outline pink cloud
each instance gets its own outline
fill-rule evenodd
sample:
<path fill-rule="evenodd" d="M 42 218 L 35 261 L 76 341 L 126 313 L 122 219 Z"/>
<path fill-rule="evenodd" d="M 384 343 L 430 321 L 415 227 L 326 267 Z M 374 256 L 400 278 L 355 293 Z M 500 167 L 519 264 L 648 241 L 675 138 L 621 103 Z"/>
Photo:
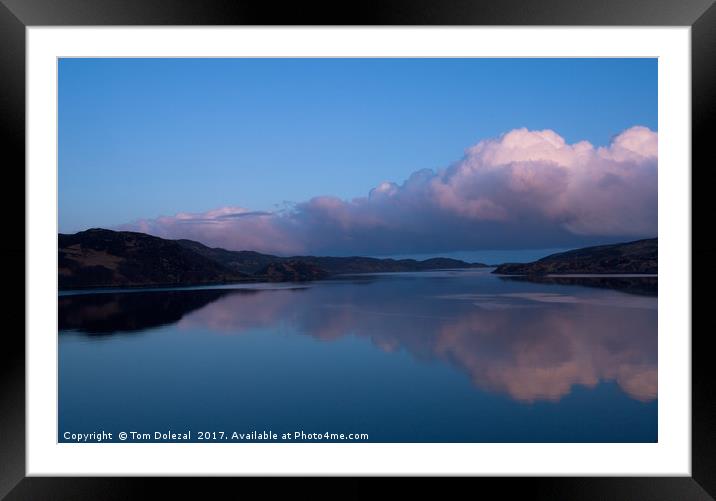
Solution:
<path fill-rule="evenodd" d="M 658 133 L 637 125 L 617 135 L 608 146 L 596 147 L 585 141 L 569 144 L 553 130 L 531 131 L 523 128 L 510 131 L 497 138 L 486 139 L 467 149 L 462 159 L 442 169 L 417 171 L 401 184 L 390 181 L 381 182 L 366 196 L 348 200 L 321 195 L 276 213 L 254 212 L 242 207 L 226 207 L 199 214 L 182 214 L 132 222 L 121 227 L 170 238 L 187 238 L 230 249 L 246 249 L 283 254 L 321 253 L 327 254 L 441 251 L 498 248 L 566 246 L 612 238 L 649 237 L 657 235 L 657 185 Z"/>

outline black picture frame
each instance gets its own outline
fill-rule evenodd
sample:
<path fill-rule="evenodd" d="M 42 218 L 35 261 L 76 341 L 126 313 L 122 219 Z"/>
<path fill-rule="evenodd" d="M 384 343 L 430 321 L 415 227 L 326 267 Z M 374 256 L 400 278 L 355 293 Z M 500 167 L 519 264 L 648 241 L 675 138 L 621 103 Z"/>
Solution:
<path fill-rule="evenodd" d="M 3 145 L 6 188 L 2 201 L 9 238 L 0 248 L 1 257 L 10 283 L 24 283 L 25 247 L 25 222 L 15 215 L 24 203 L 25 128 L 25 31 L 28 26 L 139 25 L 552 25 L 691 26 L 692 55 L 692 262 L 705 263 L 716 255 L 706 233 L 695 233 L 696 223 L 706 221 L 712 211 L 695 191 L 709 189 L 705 174 L 713 169 L 708 147 L 716 116 L 716 7 L 713 0 L 516 0 L 486 1 L 462 0 L 389 0 L 354 3 L 294 2 L 280 7 L 271 2 L 246 0 L 0 0 L 0 141 Z M 692 328 L 692 477 L 478 478 L 479 486 L 519 492 L 536 499 L 600 499 L 703 500 L 716 498 L 716 396 L 715 373 L 707 340 L 714 331 L 714 319 L 696 313 L 695 306 L 708 300 L 707 296 L 694 294 L 694 287 L 707 279 L 692 275 L 692 319 L 702 321 L 698 329 Z M 148 489 L 158 489 L 168 498 L 172 491 L 205 497 L 208 479 L 93 478 L 25 477 L 25 341 L 24 294 L 13 294 L 5 300 L 5 310 L 17 325 L 3 333 L 4 342 L 0 354 L 0 497 L 10 500 L 39 499 L 67 500 L 132 499 L 143 497 Z M 340 489 L 341 496 L 365 497 L 374 493 L 371 479 L 352 479 Z M 303 481 L 293 484 L 292 491 L 299 494 L 303 486 L 317 493 Z M 224 486 L 237 479 L 210 479 Z M 423 493 L 430 494 L 428 487 L 420 487 Z M 325 486 L 325 494 L 334 489 Z"/>

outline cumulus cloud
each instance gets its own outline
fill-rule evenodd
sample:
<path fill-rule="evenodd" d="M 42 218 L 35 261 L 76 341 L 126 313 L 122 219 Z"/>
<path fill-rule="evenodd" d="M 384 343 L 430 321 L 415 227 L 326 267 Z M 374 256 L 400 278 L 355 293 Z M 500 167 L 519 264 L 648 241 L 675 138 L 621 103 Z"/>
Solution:
<path fill-rule="evenodd" d="M 365 196 L 349 200 L 328 196 L 319 196 L 277 212 L 257 212 L 241 207 L 226 207 L 199 214 L 181 214 L 134 222 L 120 227 L 170 238 L 187 238 L 230 249 L 247 249 L 284 254 L 375 254 L 572 246 L 609 240 L 657 236 L 657 133 L 645 127 L 635 126 L 615 136 L 608 146 L 596 147 L 586 141 L 570 144 L 553 130 L 514 129 L 496 138 L 486 139 L 467 149 L 462 159 L 444 168 L 418 170 L 401 184 L 391 181 L 381 182 Z"/>

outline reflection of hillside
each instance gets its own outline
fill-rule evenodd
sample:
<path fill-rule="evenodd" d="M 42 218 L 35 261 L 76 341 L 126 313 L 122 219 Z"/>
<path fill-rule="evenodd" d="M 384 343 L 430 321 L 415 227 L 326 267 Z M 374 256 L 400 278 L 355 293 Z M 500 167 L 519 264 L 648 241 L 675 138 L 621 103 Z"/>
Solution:
<path fill-rule="evenodd" d="M 227 296 L 185 317 L 180 326 L 200 326 L 222 333 L 240 333 L 249 329 L 289 323 L 291 328 L 323 341 L 331 341 L 350 335 L 365 337 L 384 352 L 392 352 L 402 349 L 421 361 L 441 360 L 467 373 L 476 387 L 505 394 L 520 401 L 558 400 L 569 393 L 574 385 L 594 386 L 601 381 L 613 380 L 633 398 L 647 402 L 657 397 L 656 318 L 652 310 L 629 308 L 592 308 L 590 303 L 547 304 L 520 297 L 499 296 L 504 308 L 481 308 L 468 301 L 427 299 L 419 306 L 399 295 L 389 300 L 374 291 L 357 291 L 353 288 L 314 288 L 299 296 L 282 290 L 250 297 Z"/>
<path fill-rule="evenodd" d="M 523 276 L 499 276 L 500 280 L 515 281 L 523 281 L 543 284 L 566 285 L 574 285 L 598 288 L 612 289 L 631 294 L 650 296 L 658 296 L 658 277 L 612 277 L 614 276 L 604 277 L 595 276 L 583 277 L 525 275 Z"/>
<path fill-rule="evenodd" d="M 58 312 L 59 330 L 74 330 L 93 335 L 102 335 L 126 332 L 134 332 L 177 322 L 188 313 L 203 307 L 222 297 L 238 291 L 223 289 L 189 290 L 88 294 L 61 296 L 58 300 Z"/>

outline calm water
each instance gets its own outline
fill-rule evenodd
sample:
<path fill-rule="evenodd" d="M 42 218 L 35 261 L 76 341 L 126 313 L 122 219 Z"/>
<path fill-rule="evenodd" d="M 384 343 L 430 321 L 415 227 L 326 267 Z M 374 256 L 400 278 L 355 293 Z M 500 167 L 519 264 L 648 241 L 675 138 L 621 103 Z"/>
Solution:
<path fill-rule="evenodd" d="M 121 430 L 151 433 L 162 432 L 191 433 L 191 441 L 197 441 L 199 432 L 224 432 L 224 443 L 244 441 L 249 432 L 293 433 L 366 433 L 373 442 L 655 442 L 657 438 L 657 314 L 656 279 L 558 278 L 539 283 L 496 277 L 485 269 L 359 276 L 300 285 L 263 285 L 245 289 L 226 287 L 60 295 L 59 300 L 59 441 L 67 441 L 65 433 L 109 432 L 114 442 Z"/>

